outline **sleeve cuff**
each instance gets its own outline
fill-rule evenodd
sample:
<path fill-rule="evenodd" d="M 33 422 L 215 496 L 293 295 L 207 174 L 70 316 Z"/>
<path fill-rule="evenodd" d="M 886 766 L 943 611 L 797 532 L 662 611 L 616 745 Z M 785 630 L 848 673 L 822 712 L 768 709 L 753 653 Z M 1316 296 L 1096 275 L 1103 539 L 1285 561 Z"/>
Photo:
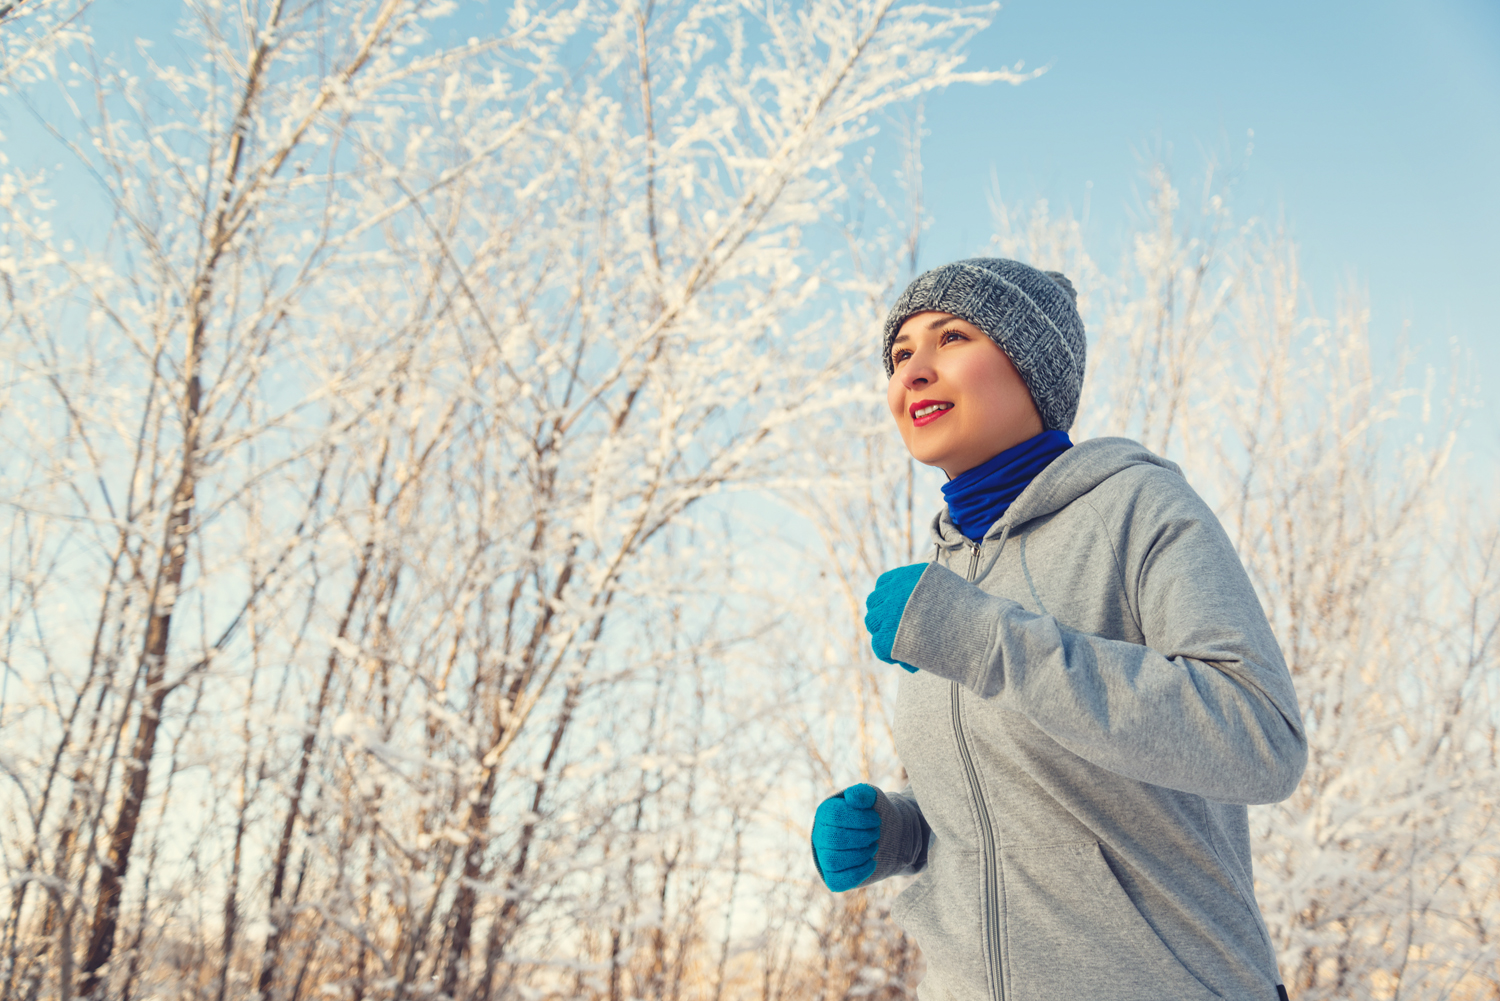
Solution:
<path fill-rule="evenodd" d="M 925 867 L 929 829 L 917 805 L 906 796 L 888 796 L 884 791 L 878 790 L 874 807 L 881 819 L 881 835 L 877 846 L 875 871 L 860 886 L 866 886 L 893 876 L 914 873 Z"/>
<path fill-rule="evenodd" d="M 906 604 L 892 648 L 892 658 L 948 680 L 959 682 L 983 697 L 993 697 L 1003 688 L 1004 676 L 997 639 L 1004 612 L 1012 602 L 988 594 L 945 567 L 933 562 L 923 573 Z"/>

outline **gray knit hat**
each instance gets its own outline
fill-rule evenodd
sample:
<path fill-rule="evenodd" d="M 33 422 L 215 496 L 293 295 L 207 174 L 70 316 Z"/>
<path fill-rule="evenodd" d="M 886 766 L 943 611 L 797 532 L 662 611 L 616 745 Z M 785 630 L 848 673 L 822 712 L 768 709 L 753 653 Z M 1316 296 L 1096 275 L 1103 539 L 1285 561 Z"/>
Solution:
<path fill-rule="evenodd" d="M 948 264 L 920 275 L 906 289 L 891 310 L 884 328 L 883 357 L 887 378 L 894 372 L 890 346 L 904 321 L 923 311 L 943 311 L 972 323 L 987 334 L 1010 358 L 1029 390 L 1046 429 L 1068 431 L 1076 417 L 1085 370 L 1086 338 L 1073 286 L 1061 272 L 1044 272 L 1011 260 L 995 258 L 974 258 Z"/>

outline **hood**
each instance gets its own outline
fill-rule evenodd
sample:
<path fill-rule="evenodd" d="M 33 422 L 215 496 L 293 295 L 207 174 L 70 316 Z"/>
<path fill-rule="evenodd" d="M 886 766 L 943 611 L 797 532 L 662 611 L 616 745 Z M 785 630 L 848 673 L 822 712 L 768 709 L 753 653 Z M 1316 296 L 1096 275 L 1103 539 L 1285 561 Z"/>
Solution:
<path fill-rule="evenodd" d="M 1030 521 L 1056 512 L 1089 492 L 1115 474 L 1131 466 L 1145 464 L 1162 467 L 1180 476 L 1182 470 L 1174 463 L 1154 454 L 1133 440 L 1117 437 L 1090 439 L 1074 445 L 1039 473 L 1001 517 L 986 531 L 985 540 L 995 538 Z M 945 504 L 932 521 L 932 540 L 940 549 L 951 551 L 964 547 L 967 542 L 952 521 Z"/>

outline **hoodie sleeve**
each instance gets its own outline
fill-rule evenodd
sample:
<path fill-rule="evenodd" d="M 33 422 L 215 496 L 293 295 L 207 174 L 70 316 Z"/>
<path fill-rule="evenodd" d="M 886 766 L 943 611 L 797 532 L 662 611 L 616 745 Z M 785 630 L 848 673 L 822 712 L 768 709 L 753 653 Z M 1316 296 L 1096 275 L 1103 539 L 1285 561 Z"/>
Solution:
<path fill-rule="evenodd" d="M 1127 777 L 1229 803 L 1265 803 L 1283 800 L 1295 787 L 1306 763 L 1306 740 L 1289 673 L 1254 590 L 1226 534 L 1206 504 L 1179 478 L 1180 488 L 1142 492 L 1113 519 L 1122 522 L 1115 558 L 1146 643 L 1112 639 L 1070 629 L 1051 615 L 1033 613 L 1011 600 L 989 594 L 939 564 L 929 565 L 908 600 L 893 648 L 893 657 L 1018 710 L 1063 747 L 1098 766 Z"/>

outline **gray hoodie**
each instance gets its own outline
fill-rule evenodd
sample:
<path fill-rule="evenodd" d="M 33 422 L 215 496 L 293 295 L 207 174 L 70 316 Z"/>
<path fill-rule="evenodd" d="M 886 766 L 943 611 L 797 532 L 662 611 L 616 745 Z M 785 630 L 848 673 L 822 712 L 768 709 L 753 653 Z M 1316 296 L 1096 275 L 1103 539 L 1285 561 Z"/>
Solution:
<path fill-rule="evenodd" d="M 900 872 L 920 875 L 895 901 L 893 915 L 923 949 L 928 969 L 917 996 L 924 1001 L 1123 1001 L 1277 998 L 1276 960 L 1253 894 L 1246 804 L 1275 802 L 1291 794 L 1305 766 L 1306 741 L 1291 679 L 1253 588 L 1221 524 L 1173 464 L 1124 439 L 1097 439 L 1076 445 L 1043 470 L 978 545 L 962 538 L 944 510 L 933 523 L 937 553 L 908 600 L 891 656 L 921 669 L 901 682 L 894 739 L 911 785 L 876 801 L 884 820 L 874 881 Z"/>

